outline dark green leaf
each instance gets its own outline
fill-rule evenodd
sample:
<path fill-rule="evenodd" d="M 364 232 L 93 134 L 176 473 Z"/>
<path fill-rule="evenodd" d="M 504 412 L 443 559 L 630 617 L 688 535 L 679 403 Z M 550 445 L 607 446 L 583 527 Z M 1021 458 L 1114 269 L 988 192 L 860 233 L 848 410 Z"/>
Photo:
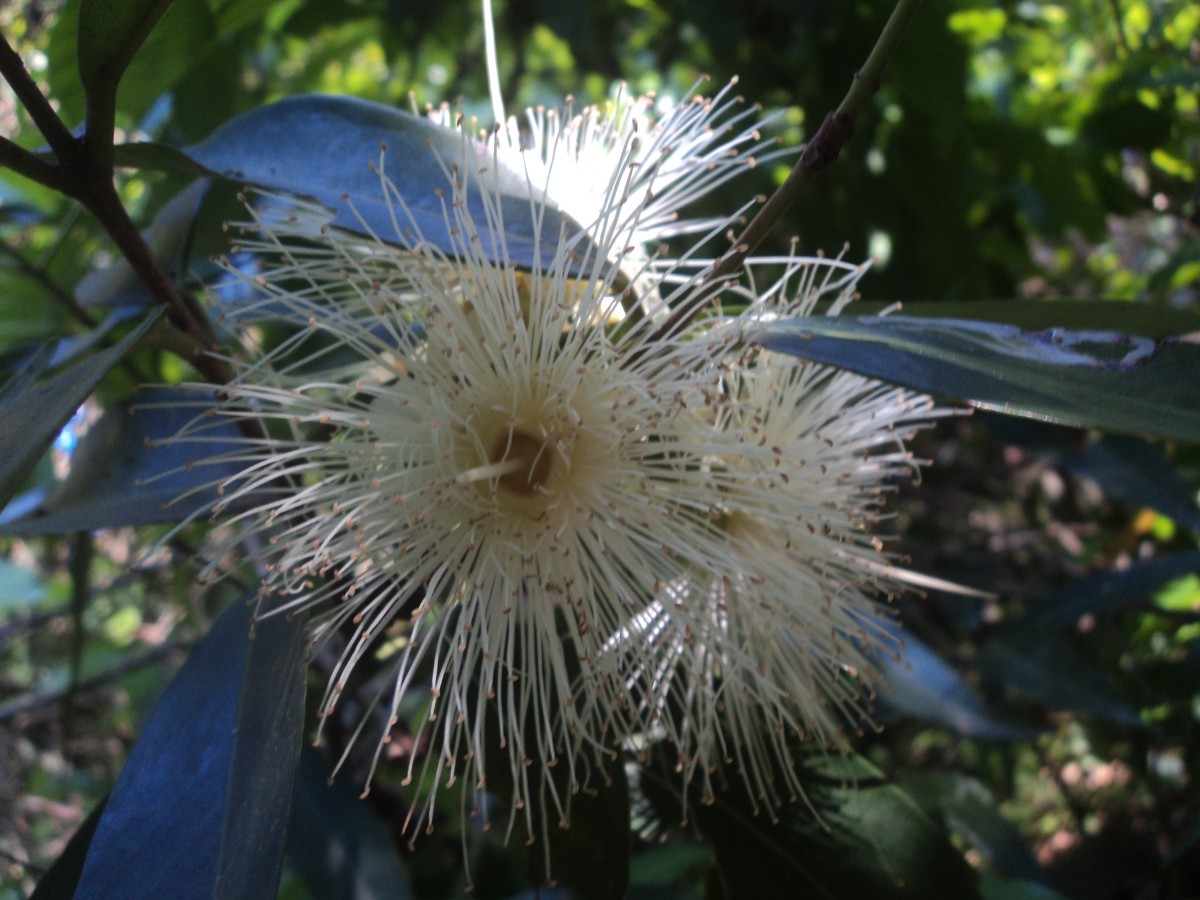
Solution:
<path fill-rule="evenodd" d="M 940 301 L 919 301 L 902 303 L 903 315 L 922 318 L 958 318 L 1013 325 L 1025 330 L 1038 331 L 1054 328 L 1112 331 L 1143 335 L 1153 338 L 1173 337 L 1191 332 L 1200 332 L 1200 311 L 1157 304 L 1138 303 L 1120 300 L 1037 300 L 1004 299 L 998 300 Z M 850 307 L 856 315 L 881 313 L 887 304 L 861 300 Z"/>
<path fill-rule="evenodd" d="M 161 308 L 150 313 L 117 344 L 92 356 L 45 380 L 32 384 L 25 380 L 0 392 L 0 447 L 5 448 L 0 463 L 0 504 L 7 504 L 66 422 L 103 378 L 141 338 L 161 313 Z"/>
<path fill-rule="evenodd" d="M 979 898 L 977 876 L 945 835 L 900 788 L 886 782 L 880 772 L 862 757 L 822 756 L 817 752 L 804 763 L 800 776 L 806 796 L 767 815 L 747 795 L 739 776 L 733 775 L 729 788 L 717 792 L 713 804 L 702 804 L 697 796 L 690 801 L 690 818 L 716 854 L 716 869 L 709 875 L 707 898 L 792 897 L 828 900 L 881 900 L 934 897 Z M 671 775 L 656 776 L 650 769 L 643 775 L 643 789 L 664 822 L 680 816 Z"/>
<path fill-rule="evenodd" d="M 1200 532 L 1200 508 L 1195 500 L 1196 491 L 1179 473 L 1162 449 L 1148 442 L 1125 436 L 1108 435 L 1090 444 L 1081 454 L 1064 459 L 1064 464 L 1072 473 L 1094 479 L 1108 495 L 1138 507 L 1147 506 L 1187 528 Z"/>
<path fill-rule="evenodd" d="M 763 346 L 915 389 L 958 399 L 979 407 L 1070 425 L 1143 433 L 1200 441 L 1200 406 L 1197 386 L 1200 375 L 1200 343 L 1170 339 L 1156 339 L 1105 332 L 1050 330 L 1030 333 L 1005 325 L 967 320 L 890 316 L 882 317 L 811 317 L 778 323 L 754 339 Z"/>
<path fill-rule="evenodd" d="M 1200 551 L 1157 558 L 1133 564 L 1123 570 L 1101 573 L 1076 580 L 1041 603 L 1015 627 L 1029 638 L 1073 625 L 1083 616 L 1089 614 L 1102 614 L 1138 604 L 1148 604 L 1154 592 L 1173 580 L 1200 571 Z"/>
<path fill-rule="evenodd" d="M 218 619 L 167 689 L 142 732 L 112 792 L 88 852 L 76 899 L 192 900 L 240 897 L 274 897 L 301 737 L 306 631 L 303 617 L 274 616 L 252 624 L 253 605 L 238 601 Z"/>
<path fill-rule="evenodd" d="M 1018 828 L 1001 814 L 994 798 L 985 786 L 974 778 L 956 773 L 937 773 L 909 771 L 899 780 L 899 784 L 933 817 L 979 852 L 992 867 L 1010 876 L 1035 881 L 1044 879 L 1044 873 Z"/>
<path fill-rule="evenodd" d="M 89 135 L 111 147 L 117 88 L 124 73 L 134 55 L 163 15 L 172 4 L 173 0 L 83 0 L 80 6 L 77 56 L 80 76 L 87 100 L 87 116 Z"/>
<path fill-rule="evenodd" d="M 888 628 L 901 643 L 900 658 L 896 659 L 885 652 L 876 652 L 876 658 L 883 672 L 883 687 L 876 702 L 880 715 L 885 719 L 890 711 L 913 716 L 922 721 L 946 727 L 960 734 L 982 738 L 1007 740 L 1027 738 L 1036 733 L 1004 721 L 989 711 L 959 673 L 926 645 L 897 625 L 891 624 Z"/>
<path fill-rule="evenodd" d="M 1062 894 L 1039 882 L 1025 879 L 1012 879 L 999 877 L 985 872 L 980 875 L 984 900 L 1065 900 Z"/>
<path fill-rule="evenodd" d="M 455 249 L 442 203 L 450 188 L 442 166 L 454 166 L 462 157 L 462 138 L 459 132 L 389 107 L 347 97 L 305 95 L 288 98 L 238 116 L 185 153 L 206 171 L 245 184 L 312 197 L 336 212 L 335 225 L 361 234 L 373 232 L 384 240 L 410 246 L 417 238 L 415 232 L 447 253 Z M 480 248 L 493 260 L 510 262 L 527 269 L 546 264 L 554 257 L 561 231 L 586 241 L 581 228 L 563 214 L 549 208 L 535 220 L 528 196 L 503 195 L 499 210 L 489 215 L 477 184 L 478 174 L 472 170 L 467 204 L 480 234 Z M 381 144 L 387 147 L 383 167 L 410 211 L 411 221 L 397 208 L 400 230 L 398 235 L 379 175 L 369 165 L 379 162 Z M 589 253 L 589 243 L 576 243 L 575 250 L 581 256 Z M 491 225 L 502 219 L 503 232 Z"/>
<path fill-rule="evenodd" d="M 216 405 L 214 396 L 160 387 L 146 390 L 120 406 L 109 410 L 89 430 L 74 453 L 69 476 L 33 508 L 12 519 L 0 519 L 0 534 L 50 534 L 179 521 L 206 513 L 219 499 L 217 482 L 238 473 L 240 465 L 214 458 L 242 446 L 242 438 L 233 423 L 215 422 L 205 430 L 204 444 L 170 441 L 182 427 Z"/>
<path fill-rule="evenodd" d="M 319 751 L 306 747 L 301 754 L 287 847 L 289 866 L 304 880 L 314 897 L 344 900 L 404 900 L 413 896 L 407 874 L 388 831 L 369 804 L 359 799 L 359 792 L 348 785 L 344 776 L 328 783 L 332 774 L 330 764 Z"/>
<path fill-rule="evenodd" d="M 1026 697 L 1043 703 L 1053 709 L 1083 712 L 1128 726 L 1140 726 L 1142 722 L 1136 710 L 1117 697 L 1103 674 L 1093 666 L 1062 637 L 1052 632 L 1033 632 L 1020 627 L 997 634 L 980 648 L 979 663 L 982 675 L 994 683 L 1006 686 Z"/>

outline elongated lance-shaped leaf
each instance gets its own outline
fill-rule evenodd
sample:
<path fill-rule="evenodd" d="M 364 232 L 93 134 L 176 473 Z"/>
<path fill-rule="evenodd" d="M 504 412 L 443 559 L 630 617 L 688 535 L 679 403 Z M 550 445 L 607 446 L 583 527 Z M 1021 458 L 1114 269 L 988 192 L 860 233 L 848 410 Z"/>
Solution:
<path fill-rule="evenodd" d="M 355 98 L 303 94 L 255 109 L 231 120 L 199 144 L 183 152 L 206 172 L 250 185 L 312 197 L 336 211 L 335 226 L 358 233 L 372 232 L 382 240 L 410 246 L 422 238 L 447 253 L 456 252 L 445 213 L 451 187 L 445 171 L 463 162 L 465 137 L 460 133 L 411 114 Z M 529 190 L 540 196 L 540 185 L 526 186 L 524 173 L 497 171 L 500 164 L 489 151 L 474 156 L 475 170 L 465 174 L 472 186 L 466 203 L 479 230 L 479 246 L 496 261 L 532 270 L 554 258 L 555 248 L 563 233 L 576 242 L 576 253 L 588 256 L 591 245 L 580 226 L 555 208 L 532 210 Z M 386 200 L 379 174 L 371 166 L 379 161 L 383 145 L 383 168 L 412 216 L 396 210 L 396 220 Z M 481 179 L 490 186 L 491 178 L 500 178 L 507 189 L 490 216 L 477 185 Z M 506 258 L 498 259 L 499 248 L 506 248 Z"/>
<path fill-rule="evenodd" d="M 109 798 L 88 850 L 75 899 L 215 900 L 223 897 L 275 897 L 301 739 L 306 633 L 304 617 L 273 616 L 253 623 L 253 605 L 239 600 L 221 615 L 168 687 L 137 742 Z"/>
<path fill-rule="evenodd" d="M 204 453 L 192 443 L 171 440 L 188 422 L 217 407 L 216 396 L 170 388 L 150 388 L 142 391 L 119 406 L 109 409 L 87 432 L 72 457 L 71 473 L 47 495 L 12 517 L 0 515 L 0 534 L 52 534 L 180 521 L 207 514 L 220 499 L 218 482 L 241 471 L 240 464 L 224 457 L 242 446 L 244 438 L 233 423 L 215 420 L 205 433 Z M 25 507 L 23 495 L 10 508 Z M 236 506 L 255 502 L 252 496 Z"/>
<path fill-rule="evenodd" d="M 87 125 L 90 143 L 111 153 L 117 89 L 121 78 L 138 49 L 174 0 L 83 0 L 79 13 L 78 54 L 79 71 L 87 102 Z"/>
<path fill-rule="evenodd" d="M 1200 337 L 1154 338 L 1112 332 L 1054 329 L 1030 332 L 1008 325 L 968 320 L 898 316 L 811 317 L 776 323 L 752 338 L 762 346 L 925 392 L 956 398 L 975 406 L 1062 424 L 1200 441 Z"/>
<path fill-rule="evenodd" d="M 141 338 L 161 313 L 161 308 L 150 313 L 118 343 L 79 362 L 45 380 L 33 383 L 27 378 L 17 379 L 0 392 L 0 447 L 4 451 L 0 458 L 0 505 L 7 504 L 70 417 L 109 372 Z"/>

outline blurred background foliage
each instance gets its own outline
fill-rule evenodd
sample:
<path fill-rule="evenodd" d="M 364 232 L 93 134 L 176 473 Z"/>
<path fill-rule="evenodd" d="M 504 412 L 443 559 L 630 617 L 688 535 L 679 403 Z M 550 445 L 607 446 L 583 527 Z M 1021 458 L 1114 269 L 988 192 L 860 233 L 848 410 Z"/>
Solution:
<path fill-rule="evenodd" d="M 1198 446 L 1116 438 L 991 416 L 973 416 L 924 435 L 915 450 L 935 464 L 892 507 L 913 568 L 996 593 L 994 600 L 910 596 L 901 606 L 910 650 L 878 712 L 887 729 L 862 737 L 862 753 L 950 831 L 991 898 L 1180 898 L 1200 896 L 1200 583 L 1196 566 Z M 1200 285 L 1200 6 L 1183 0 L 972 3 L 926 0 L 843 158 L 805 195 L 765 250 L 819 252 L 877 259 L 862 288 L 871 301 L 1099 299 L 1195 311 Z M 0 897 L 27 893 L 110 785 L 168 677 L 237 589 L 203 592 L 191 582 L 204 528 L 195 525 L 130 572 L 165 529 L 110 529 L 68 537 L 0 538 Z M 301 91 L 347 94 L 405 108 L 446 101 L 489 119 L 480 10 L 475 2 L 178 0 L 136 57 L 118 92 L 117 139 L 189 146 L 235 115 Z M 892 8 L 888 2 L 829 3 L 816 0 L 521 0 L 496 4 L 500 65 L 510 112 L 523 105 L 602 100 L 624 81 L 630 90 L 679 99 L 705 74 L 709 89 L 738 75 L 740 93 L 778 114 L 771 137 L 795 147 L 836 107 Z M 85 336 L 144 300 L 96 223 L 73 203 L 8 171 L 0 171 L 0 356 L 5 373 L 50 339 Z M 0 7 L 0 25 L 70 127 L 82 121 L 83 99 L 76 63 L 77 3 L 27 2 Z M 741 852 L 707 834 L 715 851 L 662 824 L 648 799 L 633 868 L 637 897 L 699 897 L 714 856 Z M 172 382 L 187 372 L 174 356 L 143 346 L 113 373 L 26 485 L 49 489 L 73 441 L 139 383 Z M 185 228 L 163 229 L 154 245 L 179 278 L 199 291 L 230 207 L 216 192 Z M 359 896 L 407 896 L 389 863 L 400 796 L 386 775 L 368 803 L 344 807 L 390 893 Z M 450 896 L 463 888 L 456 828 L 450 826 L 405 853 L 412 897 Z M 185 176 L 128 170 L 118 178 L 122 199 L 143 227 L 189 183 Z M 520 858 L 491 838 L 472 848 L 481 898 L 522 891 Z M 291 898 L 341 896 L 333 880 L 303 864 L 319 855 L 293 847 L 281 895 Z M 787 163 L 772 161 L 705 200 L 725 212 L 782 181 Z M 30 150 L 42 142 L 5 87 L 0 88 L 0 132 Z M 293 826 L 293 842 L 329 840 Z"/>

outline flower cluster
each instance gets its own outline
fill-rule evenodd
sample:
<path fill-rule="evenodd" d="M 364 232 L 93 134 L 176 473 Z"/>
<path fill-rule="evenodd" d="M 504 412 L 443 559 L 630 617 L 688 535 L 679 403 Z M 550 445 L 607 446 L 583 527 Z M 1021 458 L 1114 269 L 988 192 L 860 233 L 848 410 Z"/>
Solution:
<path fill-rule="evenodd" d="M 682 334 L 663 337 L 661 314 L 713 291 L 699 264 L 651 259 L 645 241 L 673 236 L 678 205 L 748 165 L 750 127 L 721 100 L 689 100 L 658 123 L 632 128 L 647 111 L 643 100 L 562 116 L 534 113 L 532 150 L 517 156 L 515 125 L 482 143 L 464 136 L 462 158 L 445 161 L 444 207 L 452 246 L 436 246 L 420 237 L 408 247 L 337 231 L 326 208 L 291 198 L 264 198 L 243 227 L 238 249 L 253 256 L 256 296 L 231 314 L 247 345 L 220 414 L 253 418 L 264 434 L 222 494 L 243 510 L 233 518 L 261 540 L 261 614 L 311 609 L 318 640 L 340 649 L 322 708 L 332 715 L 361 662 L 389 647 L 394 668 L 375 701 L 386 714 L 374 760 L 406 724 L 425 753 L 407 753 L 408 773 L 425 796 L 462 779 L 468 804 L 490 789 L 512 796 L 510 822 L 569 821 L 570 797 L 621 749 L 672 746 L 682 778 L 710 795 L 722 779 L 740 778 L 769 808 L 798 794 L 792 755 L 806 737 L 837 746 L 844 724 L 862 722 L 881 630 L 878 601 L 904 580 L 873 533 L 882 495 L 914 467 L 903 440 L 938 412 L 925 397 L 758 349 L 749 338 L 776 318 L 811 314 L 818 297 L 834 298 L 833 314 L 849 299 L 862 269 L 836 260 L 793 258 L 752 262 L 752 274 L 777 266 L 784 273 L 762 294 L 730 284 Z M 518 184 L 536 223 L 547 204 L 564 205 L 583 229 L 545 235 L 555 249 L 535 272 L 520 271 L 495 252 L 485 254 L 466 196 L 480 196 L 490 211 Z M 384 176 L 380 185 L 399 223 L 411 221 L 404 198 Z M 564 184 L 586 181 L 585 201 L 559 202 Z"/>

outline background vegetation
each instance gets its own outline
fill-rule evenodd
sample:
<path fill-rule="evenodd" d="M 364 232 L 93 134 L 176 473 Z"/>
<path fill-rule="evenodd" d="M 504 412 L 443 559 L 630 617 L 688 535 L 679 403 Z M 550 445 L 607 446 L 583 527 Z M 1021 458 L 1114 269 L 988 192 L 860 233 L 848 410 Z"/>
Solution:
<path fill-rule="evenodd" d="M 1113 435 L 985 414 L 943 424 L 916 447 L 934 465 L 892 505 L 912 568 L 996 593 L 996 598 L 908 597 L 902 608 L 909 649 L 878 709 L 884 731 L 862 736 L 859 749 L 890 785 L 864 768 L 860 786 L 884 823 L 907 822 L 909 797 L 978 872 L 987 898 L 1180 898 L 1200 896 L 1200 508 L 1200 434 L 1189 442 Z M 1106 324 L 1105 314 L 1074 302 L 1107 300 L 1152 335 L 1200 332 L 1200 7 L 1183 1 L 927 2 L 919 10 L 877 96 L 842 157 L 800 201 L 769 247 L 877 258 L 863 286 L 866 299 L 1023 324 Z M 75 442 L 143 383 L 170 383 L 188 375 L 177 355 L 142 344 L 105 378 L 4 513 L 0 550 L 0 898 L 30 892 L 113 784 L 164 685 L 238 591 L 236 580 L 205 592 L 192 579 L 206 526 L 190 526 L 134 573 L 128 566 L 157 544 L 165 526 L 99 528 L 127 521 L 100 502 L 131 493 L 112 461 L 138 452 L 119 428 L 58 482 Z M 134 57 L 115 98 L 117 140 L 190 147 L 232 117 L 283 97 L 312 91 L 351 95 L 405 108 L 448 100 L 487 117 L 482 23 L 476 2 L 178 0 Z M 501 73 L 509 106 L 560 103 L 564 93 L 597 102 L 623 80 L 632 91 L 680 97 L 705 73 L 719 86 L 736 74 L 744 96 L 780 113 L 773 136 L 784 145 L 799 145 L 841 98 L 892 8 L 888 2 L 526 0 L 497 4 Z M 109 345 L 151 301 L 95 220 L 78 202 L 0 168 L 0 366 L 7 376 L 56 339 L 59 353 Z M 368 802 L 351 803 L 358 765 L 332 795 L 322 787 L 324 760 L 302 761 L 281 897 L 456 896 L 464 886 L 455 824 L 409 847 L 397 833 L 405 804 L 396 773 L 384 769 Z M 779 834 L 735 816 L 676 829 L 649 785 L 636 794 L 632 887 L 638 897 L 785 896 L 799 883 L 832 896 L 866 896 L 844 871 L 820 872 L 824 833 L 790 819 Z M 182 194 L 193 176 L 144 166 L 119 172 L 119 196 L 137 223 L 154 229 L 151 245 L 177 280 L 199 295 L 225 239 L 219 224 L 236 210 L 230 186 Z M 70 128 L 85 120 L 77 48 L 81 3 L 28 2 L 0 8 L 0 28 Z M 479 835 L 471 848 L 480 898 L 526 892 L 521 848 Z M 705 202 L 723 212 L 780 183 L 788 166 L 765 164 Z M 0 133 L 30 151 L 45 143 L 7 86 L 0 88 Z M 37 503 L 68 517 L 42 529 L 13 523 Z M 873 815 L 847 811 L 833 778 L 826 799 L 861 832 Z M 328 861 L 337 841 L 359 854 L 349 873 Z M 935 875 L 907 895 L 939 895 Z M 875 871 L 887 849 L 859 851 Z"/>

